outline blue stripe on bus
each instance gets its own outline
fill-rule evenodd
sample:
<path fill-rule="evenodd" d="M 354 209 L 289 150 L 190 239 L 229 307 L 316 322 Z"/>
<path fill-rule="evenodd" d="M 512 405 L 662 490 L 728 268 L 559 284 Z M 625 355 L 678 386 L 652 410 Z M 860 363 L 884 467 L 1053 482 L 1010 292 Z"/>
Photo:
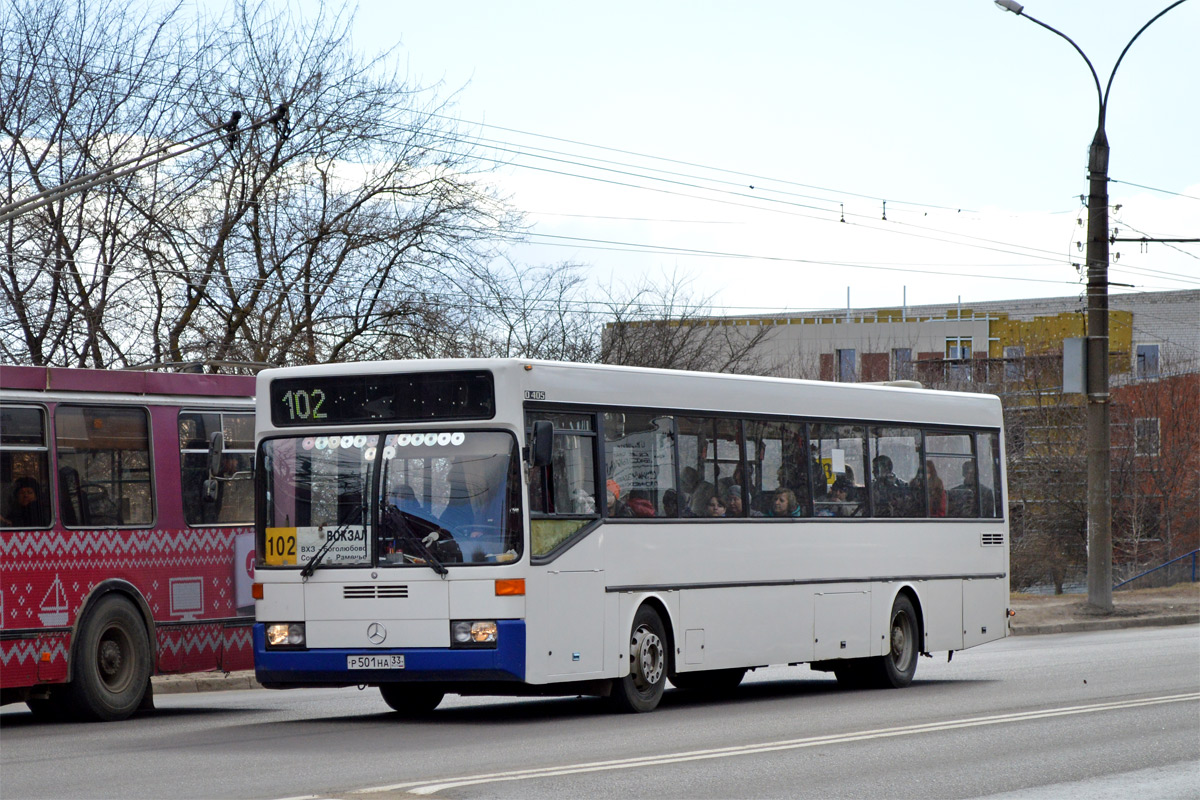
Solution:
<path fill-rule="evenodd" d="M 298 686 L 363 684 L 396 681 L 523 681 L 525 677 L 526 628 L 524 620 L 498 620 L 497 649 L 405 648 L 334 648 L 314 650 L 268 650 L 265 646 L 265 623 L 255 623 L 253 632 L 256 679 L 261 683 L 276 686 L 294 684 Z M 402 670 L 351 670 L 347 668 L 347 655 L 404 655 L 406 667 Z"/>

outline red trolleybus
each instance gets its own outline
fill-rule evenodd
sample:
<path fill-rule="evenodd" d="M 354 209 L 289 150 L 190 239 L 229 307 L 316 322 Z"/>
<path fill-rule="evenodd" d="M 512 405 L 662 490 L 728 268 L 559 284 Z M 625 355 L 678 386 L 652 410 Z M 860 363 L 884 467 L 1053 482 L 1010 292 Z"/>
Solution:
<path fill-rule="evenodd" d="M 243 669 L 252 667 L 253 479 L 253 377 L 0 366 L 0 699 L 5 703 L 24 701 L 35 714 L 114 720 L 151 705 L 151 674 Z"/>

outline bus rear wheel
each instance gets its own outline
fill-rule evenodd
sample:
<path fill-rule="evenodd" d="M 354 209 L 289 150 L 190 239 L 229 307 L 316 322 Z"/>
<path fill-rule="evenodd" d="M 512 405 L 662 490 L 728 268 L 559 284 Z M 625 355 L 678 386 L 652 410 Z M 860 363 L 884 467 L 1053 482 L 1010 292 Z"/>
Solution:
<path fill-rule="evenodd" d="M 874 659 L 872 683 L 879 688 L 903 688 L 911 683 L 916 671 L 918 655 L 918 636 L 919 626 L 915 609 L 907 595 L 901 594 L 895 600 L 890 614 L 888 627 L 889 649 L 887 653 Z"/>
<path fill-rule="evenodd" d="M 665 688 L 667 669 L 667 653 L 665 629 L 657 612 L 648 606 L 641 606 L 634 618 L 630 639 L 629 650 L 630 670 L 628 675 L 614 681 L 610 701 L 617 711 L 638 713 L 652 711 L 659 704 Z"/>
<path fill-rule="evenodd" d="M 129 601 L 117 595 L 109 595 L 100 599 L 89 614 L 79 634 L 74 653 L 75 660 L 72 680 L 69 685 L 68 698 L 73 711 L 85 719 L 111 721 L 127 718 L 137 710 L 148 690 L 152 667 L 148 634 L 141 616 Z"/>
<path fill-rule="evenodd" d="M 391 709 L 404 717 L 418 717 L 431 713 L 441 702 L 444 698 L 444 693 L 419 684 L 397 683 L 388 683 L 379 685 L 381 696 Z"/>

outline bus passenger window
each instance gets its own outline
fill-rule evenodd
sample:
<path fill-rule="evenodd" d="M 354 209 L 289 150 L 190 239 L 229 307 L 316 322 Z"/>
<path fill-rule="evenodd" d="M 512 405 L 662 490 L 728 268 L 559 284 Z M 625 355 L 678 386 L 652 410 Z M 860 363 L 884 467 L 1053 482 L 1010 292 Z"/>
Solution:
<path fill-rule="evenodd" d="M 871 464 L 871 482 L 873 517 L 926 517 L 925 481 L 920 463 L 921 431 L 914 428 L 871 427 L 869 437 Z"/>
<path fill-rule="evenodd" d="M 671 416 L 632 412 L 605 412 L 604 417 L 604 436 L 606 467 L 606 495 L 616 494 L 607 504 L 607 516 L 647 518 L 665 516 L 664 501 L 667 492 L 675 490 L 674 420 Z"/>
<path fill-rule="evenodd" d="M 826 423 L 811 425 L 812 446 L 824 477 L 827 497 L 817 502 L 817 516 L 853 517 L 866 516 L 867 509 L 864 431 L 863 426 Z M 832 496 L 835 485 L 838 489 L 839 499 Z"/>
<path fill-rule="evenodd" d="M 926 432 L 925 438 L 927 458 L 932 468 L 930 475 L 936 475 L 946 488 L 947 505 L 946 516 L 953 518 L 976 518 L 980 516 L 980 492 L 971 433 L 960 433 Z M 994 504 L 993 493 L 988 488 L 986 501 Z"/>

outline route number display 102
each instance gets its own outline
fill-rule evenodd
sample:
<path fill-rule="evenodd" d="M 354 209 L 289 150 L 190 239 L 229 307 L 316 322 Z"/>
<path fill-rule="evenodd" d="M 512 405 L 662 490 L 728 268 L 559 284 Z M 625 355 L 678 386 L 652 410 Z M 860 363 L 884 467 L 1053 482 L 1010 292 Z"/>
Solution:
<path fill-rule="evenodd" d="M 326 400 L 326 394 L 322 389 L 316 388 L 310 391 L 302 389 L 291 389 L 284 393 L 280 398 L 286 409 L 289 421 L 312 421 L 326 419 L 328 415 L 321 410 Z"/>

